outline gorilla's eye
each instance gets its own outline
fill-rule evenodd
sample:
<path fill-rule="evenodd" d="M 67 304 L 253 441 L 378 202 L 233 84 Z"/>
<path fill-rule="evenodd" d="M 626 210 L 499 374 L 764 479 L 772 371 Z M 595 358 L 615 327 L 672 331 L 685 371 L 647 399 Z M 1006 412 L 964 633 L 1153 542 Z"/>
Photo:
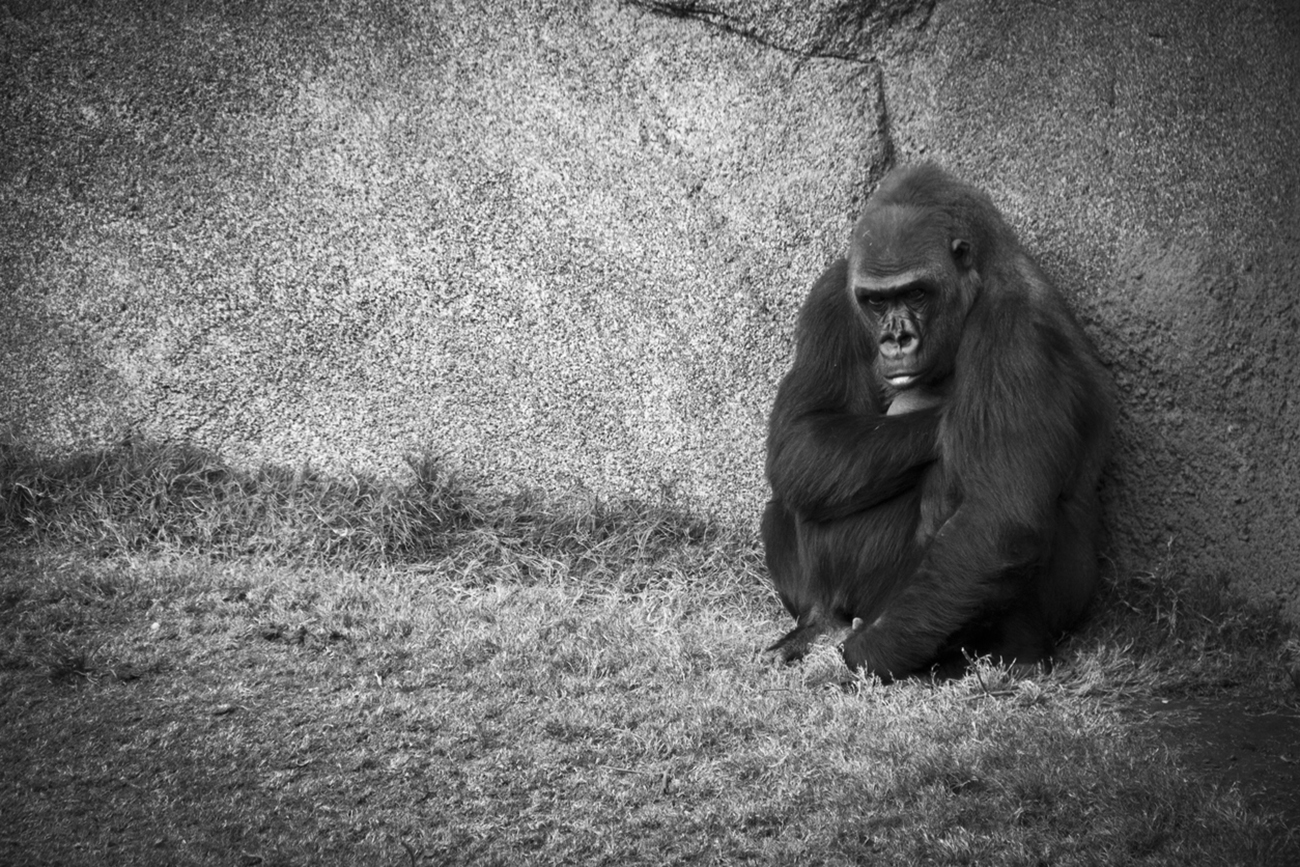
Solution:
<path fill-rule="evenodd" d="M 923 301 L 925 297 L 925 293 L 923 289 L 916 287 L 910 290 L 905 294 L 904 298 L 907 303 L 911 305 L 916 305 Z"/>

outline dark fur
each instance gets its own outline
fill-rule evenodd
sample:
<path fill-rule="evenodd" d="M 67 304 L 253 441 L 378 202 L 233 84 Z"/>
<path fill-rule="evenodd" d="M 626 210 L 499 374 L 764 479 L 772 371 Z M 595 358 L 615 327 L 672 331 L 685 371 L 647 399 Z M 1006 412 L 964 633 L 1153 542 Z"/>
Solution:
<path fill-rule="evenodd" d="M 799 316 L 796 359 L 780 387 L 769 425 L 767 471 L 773 494 L 761 526 L 770 575 L 797 628 L 772 647 L 788 660 L 799 657 L 819 634 L 841 632 L 846 662 L 886 678 L 910 674 L 970 653 L 992 653 L 1008 661 L 1033 662 L 1049 656 L 1054 638 L 1078 619 L 1095 591 L 1099 510 L 1096 488 L 1112 414 L 1104 372 L 1064 300 L 1030 259 L 987 196 L 930 165 L 891 173 L 870 201 L 855 232 L 850 262 L 836 261 L 814 285 Z M 885 415 L 890 394 L 877 369 L 877 322 L 853 294 L 854 273 L 889 273 L 896 263 L 933 262 L 936 286 L 920 346 L 929 349 L 924 386 L 945 394 L 941 406 L 895 416 Z M 937 261 L 958 240 L 968 242 L 950 261 Z"/>

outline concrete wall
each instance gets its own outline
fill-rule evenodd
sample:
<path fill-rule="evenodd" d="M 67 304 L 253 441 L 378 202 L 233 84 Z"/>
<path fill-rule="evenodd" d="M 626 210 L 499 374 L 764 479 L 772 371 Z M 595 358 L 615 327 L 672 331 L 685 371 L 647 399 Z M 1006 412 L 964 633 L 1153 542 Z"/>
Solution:
<path fill-rule="evenodd" d="M 761 473 L 765 416 L 790 355 L 793 318 L 808 284 L 835 255 L 872 184 L 892 164 L 931 158 L 987 188 L 1078 308 L 1124 396 L 1120 433 L 1106 487 L 1113 558 L 1123 572 L 1171 566 L 1195 576 L 1226 579 L 1300 616 L 1300 408 L 1296 250 L 1300 232 L 1300 17 L 1287 2 L 1157 2 L 716 3 L 316 4 L 266 1 L 141 12 L 135 4 L 10 4 L 0 27 L 0 130 L 0 419 L 9 435 L 57 452 L 134 432 L 157 438 L 187 438 L 237 459 L 401 472 L 403 454 L 430 450 L 496 482 L 641 494 L 666 486 L 737 521 L 754 522 L 766 493 Z"/>

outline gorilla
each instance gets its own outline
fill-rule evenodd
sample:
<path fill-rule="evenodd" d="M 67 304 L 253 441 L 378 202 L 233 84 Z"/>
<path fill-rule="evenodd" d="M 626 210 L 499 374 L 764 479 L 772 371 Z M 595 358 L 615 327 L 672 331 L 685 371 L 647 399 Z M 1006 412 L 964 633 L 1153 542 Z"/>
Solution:
<path fill-rule="evenodd" d="M 766 470 L 772 493 L 761 523 L 766 561 L 773 584 L 797 626 L 768 649 L 786 662 L 799 659 L 818 638 L 838 640 L 846 663 L 887 680 L 929 670 L 960 671 L 969 656 L 990 654 L 1009 663 L 1049 662 L 1054 640 L 1081 617 L 1097 586 L 1098 482 L 1113 416 L 1109 379 L 1064 299 L 1035 264 L 987 195 L 929 164 L 891 172 L 868 202 L 852 233 L 848 258 L 835 261 L 813 286 L 798 316 L 795 360 L 780 385 L 770 418 Z"/>

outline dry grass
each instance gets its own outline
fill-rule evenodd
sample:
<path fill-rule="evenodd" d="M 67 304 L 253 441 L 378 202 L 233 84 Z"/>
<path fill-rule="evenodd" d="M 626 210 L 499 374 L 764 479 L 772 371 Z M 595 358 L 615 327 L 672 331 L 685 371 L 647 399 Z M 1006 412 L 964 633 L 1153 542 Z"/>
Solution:
<path fill-rule="evenodd" d="M 0 694 L 3 701 L 0 860 L 10 863 L 417 864 L 478 863 L 1287 864 L 1297 851 L 1278 820 L 1246 809 L 1238 793 L 1208 788 L 1124 708 L 1135 695 L 1210 687 L 1245 673 L 1286 634 L 1239 604 L 1204 618 L 1189 595 L 1176 625 L 1165 615 L 1175 582 L 1161 575 L 1107 602 L 1109 614 L 1073 642 L 1057 672 L 1020 681 L 987 666 L 961 681 L 883 686 L 851 676 L 828 648 L 792 669 L 763 666 L 754 652 L 787 624 L 764 583 L 753 538 L 656 503 L 609 504 L 580 496 L 546 506 L 540 496 L 477 496 L 421 461 L 405 483 L 265 470 L 244 474 L 201 452 L 138 443 L 68 461 L 48 462 L 7 447 L 0 482 L 7 554 L 0 562 Z M 1256 666 L 1251 676 L 1260 695 L 1282 695 L 1281 676 Z"/>

